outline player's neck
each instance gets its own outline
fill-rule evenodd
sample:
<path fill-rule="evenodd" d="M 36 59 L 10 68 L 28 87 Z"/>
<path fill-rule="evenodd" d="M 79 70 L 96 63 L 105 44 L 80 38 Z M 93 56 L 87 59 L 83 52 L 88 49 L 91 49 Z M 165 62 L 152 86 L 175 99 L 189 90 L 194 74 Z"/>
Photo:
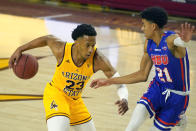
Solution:
<path fill-rule="evenodd" d="M 84 62 L 85 61 L 83 57 L 82 57 L 80 53 L 81 51 L 79 48 L 78 44 L 74 44 L 72 47 L 72 57 L 73 61 L 77 66 L 81 66 Z"/>
<path fill-rule="evenodd" d="M 152 39 L 156 44 L 158 47 L 160 43 L 163 35 L 164 34 L 163 30 L 157 30 L 159 31 L 155 31 L 152 37 Z"/>

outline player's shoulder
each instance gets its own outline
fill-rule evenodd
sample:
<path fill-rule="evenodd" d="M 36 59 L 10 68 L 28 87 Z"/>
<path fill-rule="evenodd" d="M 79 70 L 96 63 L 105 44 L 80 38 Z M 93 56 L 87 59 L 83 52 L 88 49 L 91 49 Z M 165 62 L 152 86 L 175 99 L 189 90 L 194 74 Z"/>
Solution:
<path fill-rule="evenodd" d="M 94 60 L 95 62 L 99 62 L 103 60 L 104 59 L 104 55 L 97 49 L 96 48 L 94 55 Z"/>
<path fill-rule="evenodd" d="M 171 41 L 174 40 L 178 35 L 173 31 L 165 31 L 164 34 L 166 36 L 166 40 L 169 42 L 173 42 Z"/>
<path fill-rule="evenodd" d="M 101 52 L 97 50 L 97 53 L 95 59 L 96 57 L 94 64 L 94 73 L 100 70 L 104 72 L 106 76 L 107 73 L 109 75 L 112 71 L 112 74 L 115 73 L 115 70 L 112 66 L 108 58 L 101 53 Z"/>
<path fill-rule="evenodd" d="M 48 42 L 50 43 L 57 44 L 63 46 L 65 46 L 63 45 L 67 42 L 65 42 L 59 38 L 53 35 L 47 35 L 46 37 Z"/>
<path fill-rule="evenodd" d="M 110 63 L 106 56 L 102 55 L 104 54 L 102 53 L 98 50 L 96 50 L 94 57 L 94 70 L 95 72 L 99 70 L 105 70 L 103 69 L 108 68 L 108 64 Z"/>
<path fill-rule="evenodd" d="M 166 40 L 172 40 L 176 38 L 177 37 L 179 36 L 176 34 L 172 34 L 166 38 L 168 39 Z"/>
<path fill-rule="evenodd" d="M 148 44 L 150 43 L 150 39 L 146 39 L 145 41 L 144 48 L 144 52 L 147 53 Z"/>
<path fill-rule="evenodd" d="M 166 38 L 166 41 L 169 47 L 169 45 L 173 46 L 174 44 L 174 40 L 179 36 L 176 34 L 172 34 Z"/>
<path fill-rule="evenodd" d="M 58 63 L 59 62 L 61 61 L 63 56 L 64 56 L 65 46 L 66 48 L 66 42 L 63 41 L 55 36 L 51 35 L 46 36 L 47 38 L 47 43 L 48 45 L 51 49 L 53 53 L 57 59 Z"/>

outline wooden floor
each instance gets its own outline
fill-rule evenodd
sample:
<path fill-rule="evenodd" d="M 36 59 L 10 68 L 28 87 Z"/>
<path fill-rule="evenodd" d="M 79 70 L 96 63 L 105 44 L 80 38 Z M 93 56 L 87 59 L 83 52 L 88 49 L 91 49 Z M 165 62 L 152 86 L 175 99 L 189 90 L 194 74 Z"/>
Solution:
<path fill-rule="evenodd" d="M 25 96 L 17 98 L 21 101 L 16 100 L 6 101 L 8 99 L 13 99 L 13 96 L 9 97 L 1 96 L 4 94 L 42 95 L 46 84 L 48 82 L 52 79 L 53 74 L 55 70 L 56 61 L 48 47 L 46 47 L 27 51 L 36 56 L 47 56 L 42 59 L 39 59 L 39 70 L 37 74 L 34 78 L 27 80 L 22 80 L 16 77 L 11 69 L 2 68 L 6 66 L 6 62 L 3 62 L 3 59 L 0 59 L 0 66 L 2 70 L 0 68 L 0 131 L 46 131 L 45 113 L 42 100 L 21 100 Z M 121 131 L 125 130 L 137 101 L 147 89 L 149 83 L 152 79 L 154 75 L 154 70 L 153 68 L 147 82 L 137 84 L 127 85 L 129 92 L 129 111 L 123 116 L 119 116 L 117 113 L 117 107 L 113 104 L 118 98 L 115 86 L 104 87 L 96 90 L 89 88 L 90 81 L 96 78 L 105 77 L 102 72 L 94 74 L 83 93 L 84 100 L 87 107 L 92 115 L 97 131 Z M 143 34 L 134 31 L 117 28 L 113 29 L 107 26 L 95 26 L 98 33 L 97 40 L 97 46 L 110 61 L 114 67 L 118 70 L 121 75 L 125 75 L 138 70 L 141 58 L 143 54 L 143 47 L 144 39 Z M 0 19 L 13 19 L 13 21 L 3 23 L 0 23 L 0 28 L 12 26 L 17 30 L 20 24 L 20 20 L 25 21 L 24 25 L 19 29 L 23 31 L 28 27 L 29 32 L 20 33 L 22 31 L 12 33 L 9 29 L 0 30 L 0 34 L 4 34 L 8 39 L 0 39 L 0 58 L 9 58 L 14 49 L 28 41 L 39 36 L 47 34 L 53 34 L 62 39 L 65 40 L 71 41 L 70 36 L 71 31 L 79 23 L 62 22 L 45 19 L 46 20 L 41 19 L 17 17 L 3 14 L 0 14 Z M 189 45 L 190 73 L 191 81 L 191 90 L 189 107 L 187 111 L 188 123 L 187 131 L 194 131 L 196 128 L 196 83 L 196 41 L 191 41 Z M 140 131 L 148 131 L 153 123 L 153 119 L 149 119 L 141 126 Z M 63 31 L 60 27 L 70 27 Z M 17 19 L 19 23 L 8 23 L 16 20 Z M 46 25 L 42 28 L 40 24 Z M 32 23 L 37 23 L 37 25 L 32 25 Z M 40 28 L 36 28 L 39 24 Z"/>

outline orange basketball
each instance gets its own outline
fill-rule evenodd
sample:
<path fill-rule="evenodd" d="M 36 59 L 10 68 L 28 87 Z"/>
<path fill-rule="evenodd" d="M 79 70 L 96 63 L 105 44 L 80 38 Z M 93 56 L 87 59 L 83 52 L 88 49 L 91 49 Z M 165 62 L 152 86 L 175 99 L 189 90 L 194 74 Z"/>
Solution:
<path fill-rule="evenodd" d="M 17 64 L 13 66 L 13 71 L 15 74 L 17 76 L 22 79 L 29 79 L 33 77 L 37 73 L 38 69 L 38 62 L 36 58 L 36 57 L 33 56 L 29 54 L 22 54 Z"/>

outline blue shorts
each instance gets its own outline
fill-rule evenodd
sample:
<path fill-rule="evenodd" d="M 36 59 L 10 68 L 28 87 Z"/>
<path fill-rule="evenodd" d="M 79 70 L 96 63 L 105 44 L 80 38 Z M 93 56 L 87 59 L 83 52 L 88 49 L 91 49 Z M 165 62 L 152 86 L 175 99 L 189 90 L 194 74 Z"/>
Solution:
<path fill-rule="evenodd" d="M 189 96 L 182 96 L 171 92 L 169 97 L 168 97 L 166 101 L 166 94 L 164 95 L 161 93 L 165 91 L 167 87 L 164 87 L 160 86 L 158 82 L 155 81 L 157 80 L 153 80 L 150 84 L 148 89 L 146 93 L 143 94 L 143 95 L 137 103 L 144 104 L 147 109 L 149 113 L 151 118 L 155 115 L 154 120 L 154 126 L 161 130 L 165 130 L 167 131 L 171 130 L 171 127 L 174 127 L 180 120 L 180 115 L 184 114 L 187 108 L 189 100 Z"/>

